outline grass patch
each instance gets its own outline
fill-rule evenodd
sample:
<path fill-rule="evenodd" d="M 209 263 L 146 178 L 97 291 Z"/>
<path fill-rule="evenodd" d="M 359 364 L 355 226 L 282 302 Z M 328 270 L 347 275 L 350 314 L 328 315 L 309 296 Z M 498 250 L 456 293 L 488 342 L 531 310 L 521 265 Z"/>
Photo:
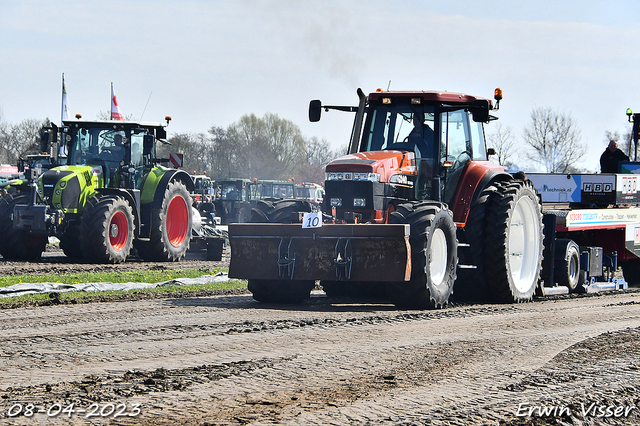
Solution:
<path fill-rule="evenodd" d="M 0 277 L 0 287 L 4 287 L 20 283 L 42 283 L 46 282 L 68 284 L 77 284 L 91 282 L 109 282 L 118 283 L 135 282 L 154 283 L 166 281 L 179 278 L 196 278 L 205 275 L 214 275 L 219 272 L 227 272 L 229 268 L 188 268 L 183 269 L 143 270 L 138 271 L 106 272 L 86 272 L 70 274 L 38 275 L 24 275 Z"/>
<path fill-rule="evenodd" d="M 241 294 L 246 293 L 246 281 L 240 280 L 230 280 L 230 281 L 197 285 L 173 285 L 158 287 L 150 289 L 138 289 L 123 291 L 98 291 L 84 292 L 76 291 L 70 292 L 37 294 L 0 298 L 0 309 L 13 308 L 28 306 L 44 306 L 58 304 L 71 304 L 116 301 L 189 297 L 200 297 L 225 294 Z M 59 275 L 52 275 L 0 277 L 0 288 L 23 282 L 37 283 L 46 282 L 68 284 L 76 284 L 90 282 L 110 282 L 117 283 L 136 282 L 157 283 L 179 278 L 195 278 L 205 275 L 214 275 L 219 272 L 227 272 L 227 268 L 199 269 L 192 268 L 188 269 L 162 270 L 94 273 L 83 273 Z"/>

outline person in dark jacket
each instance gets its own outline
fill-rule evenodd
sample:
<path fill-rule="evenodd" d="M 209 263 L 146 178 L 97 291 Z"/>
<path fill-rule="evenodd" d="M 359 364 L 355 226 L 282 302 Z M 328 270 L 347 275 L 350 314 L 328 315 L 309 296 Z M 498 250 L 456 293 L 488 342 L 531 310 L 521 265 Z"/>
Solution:
<path fill-rule="evenodd" d="M 600 158 L 601 172 L 604 173 L 618 173 L 618 166 L 619 162 L 624 161 L 630 161 L 628 156 L 621 151 L 621 150 L 617 148 L 617 141 L 611 140 L 607 148 Z"/>

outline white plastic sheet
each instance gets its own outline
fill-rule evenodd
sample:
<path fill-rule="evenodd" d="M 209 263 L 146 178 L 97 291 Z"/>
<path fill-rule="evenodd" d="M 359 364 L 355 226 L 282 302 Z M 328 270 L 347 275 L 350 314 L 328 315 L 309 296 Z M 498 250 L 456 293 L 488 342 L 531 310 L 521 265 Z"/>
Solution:
<path fill-rule="evenodd" d="M 206 275 L 196 278 L 181 278 L 155 283 L 136 283 L 132 282 L 122 283 L 101 282 L 74 284 L 48 283 L 21 283 L 6 287 L 0 287 L 0 298 L 42 293 L 81 291 L 104 291 L 123 290 L 144 289 L 174 285 L 199 285 L 211 283 L 228 281 L 229 279 L 226 273 L 222 272 L 213 275 Z"/>

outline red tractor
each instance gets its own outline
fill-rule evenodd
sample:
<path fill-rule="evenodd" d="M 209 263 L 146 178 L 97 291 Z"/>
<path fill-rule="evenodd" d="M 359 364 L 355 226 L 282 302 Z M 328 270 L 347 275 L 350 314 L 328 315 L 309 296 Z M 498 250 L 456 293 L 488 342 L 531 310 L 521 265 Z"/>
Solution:
<path fill-rule="evenodd" d="M 483 125 L 496 118 L 489 114 L 499 103 L 503 92 L 496 88 L 494 106 L 491 100 L 458 93 L 429 91 L 377 91 L 367 96 L 358 89 L 359 106 L 333 106 L 311 101 L 309 111 L 310 122 L 319 121 L 323 109 L 356 112 L 355 120 L 347 154 L 327 164 L 321 227 L 310 227 L 302 221 L 304 214 L 316 214 L 308 203 L 298 200 L 284 200 L 258 204 L 251 218 L 258 223 L 229 225 L 232 255 L 229 276 L 246 279 L 255 299 L 264 302 L 290 303 L 305 300 L 318 279 L 328 296 L 358 295 L 388 298 L 398 306 L 409 308 L 432 308 L 446 305 L 453 293 L 465 299 L 507 302 L 531 300 L 540 278 L 543 247 L 543 227 L 540 201 L 531 181 L 513 176 L 488 160 Z"/>

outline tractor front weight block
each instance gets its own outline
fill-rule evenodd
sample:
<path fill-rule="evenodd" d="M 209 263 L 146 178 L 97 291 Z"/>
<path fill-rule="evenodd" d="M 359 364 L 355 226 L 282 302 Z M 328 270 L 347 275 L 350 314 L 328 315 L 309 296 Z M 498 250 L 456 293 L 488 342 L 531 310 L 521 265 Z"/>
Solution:
<path fill-rule="evenodd" d="M 269 280 L 326 280 L 349 281 L 383 281 L 388 282 L 409 281 L 411 273 L 411 251 L 409 243 L 409 225 L 326 224 L 319 228 L 304 228 L 300 224 L 246 223 L 228 225 L 231 250 L 231 258 L 229 270 L 229 278 Z"/>

